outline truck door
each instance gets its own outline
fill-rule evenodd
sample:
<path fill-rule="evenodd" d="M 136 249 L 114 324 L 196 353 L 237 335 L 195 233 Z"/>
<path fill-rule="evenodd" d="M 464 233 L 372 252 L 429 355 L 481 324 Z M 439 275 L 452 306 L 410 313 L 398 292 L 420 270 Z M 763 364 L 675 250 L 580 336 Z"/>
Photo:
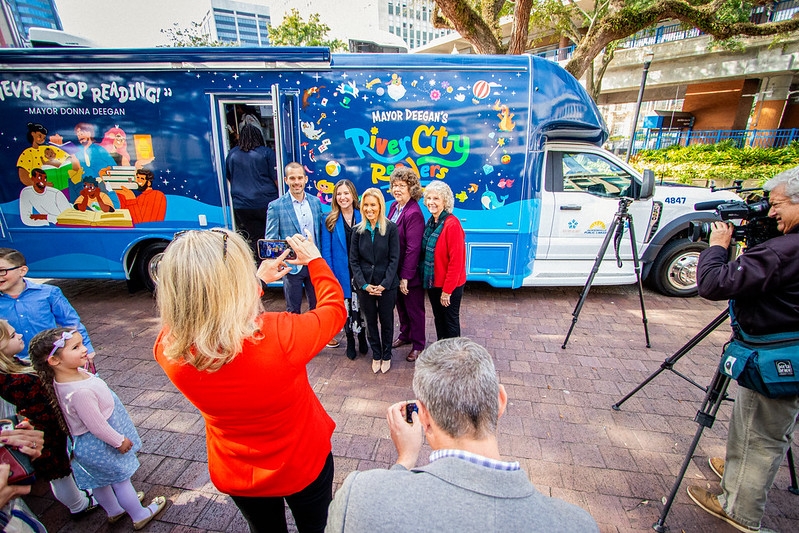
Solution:
<path fill-rule="evenodd" d="M 272 94 L 274 105 L 274 126 L 276 141 L 275 147 L 278 171 L 279 190 L 281 195 L 285 193 L 284 168 L 290 162 L 301 162 L 299 118 L 299 100 L 300 92 L 296 89 L 281 88 L 278 84 L 273 84 L 272 89 Z"/>
<path fill-rule="evenodd" d="M 545 189 L 542 207 L 541 249 L 547 259 L 593 261 L 618 208 L 618 198 L 629 196 L 631 184 L 636 180 L 635 176 L 604 151 L 571 145 L 547 150 L 546 164 Z M 629 209 L 633 215 L 636 237 L 640 249 L 651 210 L 651 201 L 635 201 Z M 631 258 L 629 234 L 625 234 L 621 249 L 622 257 Z M 545 221 L 552 221 L 548 232 L 545 227 Z M 608 250 L 607 257 L 613 254 L 612 245 Z"/>

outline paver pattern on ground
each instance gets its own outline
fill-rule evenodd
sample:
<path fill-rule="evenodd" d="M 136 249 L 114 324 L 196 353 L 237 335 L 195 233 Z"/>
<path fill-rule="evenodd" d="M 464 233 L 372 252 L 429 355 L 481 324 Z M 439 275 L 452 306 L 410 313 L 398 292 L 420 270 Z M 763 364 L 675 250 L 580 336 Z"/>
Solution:
<path fill-rule="evenodd" d="M 649 291 L 644 292 L 652 348 L 646 348 L 636 286 L 592 287 L 566 349 L 561 348 L 581 288 L 550 288 L 496 289 L 480 284 L 468 284 L 462 306 L 462 334 L 488 347 L 509 396 L 509 406 L 498 427 L 500 451 L 507 459 L 518 460 L 538 490 L 588 509 L 604 533 L 649 532 L 658 517 L 698 426 L 693 420 L 704 396 L 704 392 L 672 372 L 664 372 L 615 411 L 610 407 L 657 369 L 671 355 L 724 309 L 725 304 L 696 298 L 668 298 Z M 97 370 L 125 404 L 144 442 L 133 484 L 147 493 L 145 502 L 162 493 L 171 501 L 168 509 L 147 527 L 147 531 L 176 533 L 222 531 L 229 533 L 246 532 L 248 527 L 230 498 L 214 489 L 207 470 L 204 424 L 198 412 L 171 384 L 153 359 L 152 345 L 160 327 L 154 300 L 148 292 L 129 293 L 124 281 L 54 280 L 78 310 L 97 351 Z M 368 354 L 351 362 L 340 347 L 323 349 L 308 366 L 309 381 L 337 425 L 333 438 L 336 489 L 350 471 L 390 467 L 397 457 L 385 422 L 385 409 L 394 402 L 412 398 L 413 363 L 404 361 L 409 346 L 396 350 L 390 373 L 373 375 Z M 672 532 L 723 532 L 735 530 L 696 507 L 684 492 L 687 483 L 697 483 L 718 492 L 719 482 L 706 463 L 709 456 L 723 456 L 731 403 L 724 402 L 713 427 L 705 430 L 666 523 Z M 65 508 L 53 499 L 47 484 L 38 482 L 26 500 L 51 533 L 130 531 L 129 519 L 110 526 L 102 509 L 79 521 L 71 521 Z M 675 364 L 675 369 L 703 386 L 709 383 L 730 330 L 726 322 Z M 782 532 L 799 531 L 799 498 L 786 490 L 790 483 L 788 467 L 783 463 L 769 498 L 763 525 Z M 269 289 L 263 300 L 270 311 L 284 311 L 282 291 Z M 428 303 L 427 340 L 436 338 Z M 419 463 L 425 463 L 430 450 L 425 445 Z M 413 495 L 382 495 L 412 500 Z M 737 385 L 732 383 L 729 394 L 734 397 Z"/>

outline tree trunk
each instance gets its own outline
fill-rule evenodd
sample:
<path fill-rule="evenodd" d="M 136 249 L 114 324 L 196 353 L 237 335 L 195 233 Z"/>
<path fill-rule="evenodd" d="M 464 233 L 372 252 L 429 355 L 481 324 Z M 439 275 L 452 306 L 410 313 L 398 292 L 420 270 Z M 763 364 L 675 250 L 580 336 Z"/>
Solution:
<path fill-rule="evenodd" d="M 524 53 L 527 48 L 529 29 L 529 22 L 531 9 L 533 0 L 517 0 L 514 11 L 512 31 L 507 53 L 516 55 Z"/>

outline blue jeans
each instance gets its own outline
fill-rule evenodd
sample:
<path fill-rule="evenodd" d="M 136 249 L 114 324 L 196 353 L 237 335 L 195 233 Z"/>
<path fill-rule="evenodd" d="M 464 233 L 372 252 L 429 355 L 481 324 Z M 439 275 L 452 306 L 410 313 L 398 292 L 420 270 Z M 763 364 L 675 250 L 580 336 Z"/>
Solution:
<path fill-rule="evenodd" d="M 718 499 L 726 514 L 741 524 L 755 528 L 759 527 L 765 508 L 767 494 L 791 443 L 791 438 L 799 411 L 799 396 L 771 399 L 746 388 L 739 387 L 729 427 L 724 473 L 721 483 L 723 493 Z"/>

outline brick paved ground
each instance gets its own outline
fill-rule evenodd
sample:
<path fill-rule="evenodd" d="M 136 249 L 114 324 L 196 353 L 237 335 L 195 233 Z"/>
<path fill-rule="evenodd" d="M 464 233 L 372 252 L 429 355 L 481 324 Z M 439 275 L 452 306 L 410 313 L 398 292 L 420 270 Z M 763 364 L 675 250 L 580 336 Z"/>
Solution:
<path fill-rule="evenodd" d="M 652 349 L 645 348 L 638 297 L 634 287 L 593 287 L 566 350 L 560 349 L 579 293 L 579 288 L 500 290 L 481 285 L 467 286 L 462 315 L 463 334 L 485 345 L 495 357 L 496 365 L 509 394 L 509 408 L 499 425 L 501 453 L 520 462 L 539 490 L 586 508 L 598 522 L 603 533 L 651 531 L 697 427 L 693 420 L 704 393 L 672 373 L 665 372 L 615 412 L 609 407 L 634 387 L 724 308 L 701 299 L 673 299 L 646 292 Z M 246 525 L 229 498 L 214 489 L 207 474 L 203 424 L 197 411 L 174 389 L 152 359 L 151 350 L 158 326 L 153 300 L 148 293 L 128 294 L 124 282 L 56 281 L 79 311 L 97 349 L 97 369 L 126 405 L 144 441 L 134 484 L 150 497 L 164 493 L 172 504 L 147 530 L 161 532 L 246 531 Z M 338 426 L 333 437 L 337 487 L 350 470 L 390 467 L 396 457 L 384 420 L 385 408 L 393 402 L 411 398 L 412 364 L 404 361 L 405 347 L 397 353 L 390 373 L 373 376 L 368 359 L 347 360 L 343 347 L 323 350 L 308 367 L 310 382 Z M 129 520 L 109 527 L 101 510 L 76 523 L 69 520 L 66 509 L 52 499 L 47 485 L 39 483 L 27 500 L 51 532 L 128 532 Z M 723 454 L 731 405 L 723 405 L 714 428 L 705 431 L 685 479 L 718 490 L 718 481 L 707 466 L 707 457 Z M 783 464 L 770 497 L 763 525 L 785 532 L 799 530 L 799 499 L 785 490 L 789 483 L 788 468 Z M 726 324 L 675 365 L 678 370 L 704 385 L 710 380 L 728 331 Z M 734 531 L 693 506 L 682 487 L 666 522 L 672 532 Z M 269 291 L 269 310 L 282 310 L 282 292 Z M 433 338 L 432 317 L 428 312 L 428 339 Z"/>

